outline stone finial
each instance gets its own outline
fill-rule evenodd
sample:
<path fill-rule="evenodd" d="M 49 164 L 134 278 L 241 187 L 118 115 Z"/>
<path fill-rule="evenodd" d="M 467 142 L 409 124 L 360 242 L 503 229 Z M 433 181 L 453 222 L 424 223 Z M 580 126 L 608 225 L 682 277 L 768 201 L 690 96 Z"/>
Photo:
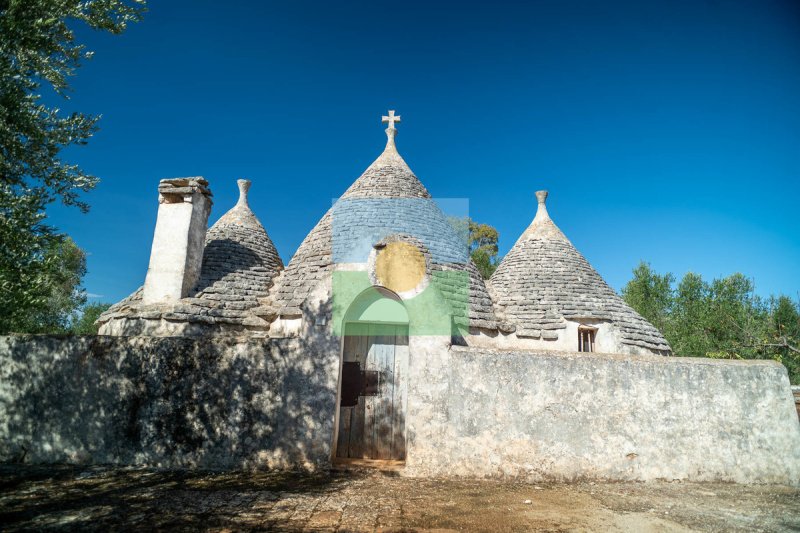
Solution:
<path fill-rule="evenodd" d="M 537 198 L 538 206 L 534 219 L 518 240 L 518 242 L 529 239 L 560 240 L 569 242 L 549 216 L 546 206 L 546 201 L 549 191 L 541 190 L 535 193 Z"/>
<path fill-rule="evenodd" d="M 387 148 L 395 149 L 395 138 L 397 131 L 395 124 L 401 122 L 401 118 L 399 115 L 395 115 L 395 110 L 388 110 L 388 116 L 382 116 L 382 123 L 388 123 L 388 127 L 385 131 L 387 135 Z"/>
<path fill-rule="evenodd" d="M 546 207 L 546 200 L 548 196 L 548 191 L 544 190 L 540 190 L 535 193 L 538 202 L 538 206 L 536 215 L 533 221 L 540 220 L 546 220 L 550 218 Z"/>
<path fill-rule="evenodd" d="M 398 152 L 395 143 L 395 138 L 397 131 L 395 124 L 401 121 L 401 117 L 395 114 L 395 110 L 389 110 L 388 115 L 382 116 L 382 122 L 389 124 L 385 131 L 387 136 L 387 141 L 384 149 L 380 156 L 373 162 L 364 174 L 365 177 L 372 169 L 387 167 L 397 167 L 401 167 L 410 174 L 411 172 L 408 166 Z"/>
<path fill-rule="evenodd" d="M 260 228 L 263 232 L 263 227 L 249 206 L 248 193 L 251 186 L 251 181 L 246 179 L 238 179 L 237 184 L 239 191 L 239 197 L 237 203 L 218 220 L 211 229 L 230 225 L 237 226 L 242 226 L 254 228 Z"/>
<path fill-rule="evenodd" d="M 247 197 L 249 189 L 251 185 L 251 181 L 246 179 L 238 179 L 237 183 L 239 190 L 239 197 L 237 205 L 248 206 L 248 199 Z"/>

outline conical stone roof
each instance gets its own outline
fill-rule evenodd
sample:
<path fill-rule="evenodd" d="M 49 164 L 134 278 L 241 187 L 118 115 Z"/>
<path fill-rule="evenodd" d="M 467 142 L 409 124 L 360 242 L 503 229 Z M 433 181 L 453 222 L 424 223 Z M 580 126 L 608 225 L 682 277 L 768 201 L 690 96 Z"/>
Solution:
<path fill-rule="evenodd" d="M 445 216 L 432 199 L 430 194 L 397 151 L 394 138 L 397 131 L 392 127 L 386 130 L 388 138 L 384 151 L 345 192 L 305 238 L 285 270 L 278 278 L 270 295 L 271 304 L 282 317 L 300 316 L 302 305 L 320 281 L 331 274 L 337 262 L 348 262 L 342 256 L 347 255 L 349 242 L 374 230 L 377 243 L 381 231 L 390 228 L 402 234 L 405 227 L 408 234 L 424 241 L 436 243 L 439 255 L 433 258 L 431 270 L 455 270 L 465 272 L 469 280 L 469 287 L 439 287 L 452 305 L 457 324 L 494 329 L 496 325 L 490 299 L 478 270 L 466 254 L 466 247 L 462 246 L 460 260 L 458 246 L 444 237 L 454 231 Z M 343 207 L 358 203 L 358 209 Z"/>
<path fill-rule="evenodd" d="M 611 322 L 618 329 L 621 344 L 658 352 L 671 352 L 669 345 L 660 332 L 634 310 L 609 286 L 552 221 L 545 206 L 547 191 L 538 191 L 538 211 L 533 221 L 501 262 L 490 281 L 490 285 L 498 318 L 503 324 L 503 329 L 514 329 L 517 336 L 555 341 L 567 325 L 565 320 L 597 319 Z"/>
<path fill-rule="evenodd" d="M 249 180 L 238 180 L 240 195 L 237 204 L 220 218 L 207 232 L 200 277 L 189 296 L 171 305 L 146 306 L 141 302 L 142 288 L 112 307 L 98 319 L 99 324 L 114 318 L 142 318 L 155 319 L 162 318 L 174 321 L 198 322 L 213 325 L 250 326 L 268 325 L 264 321 L 249 312 L 259 305 L 258 299 L 267 295 L 275 277 L 283 268 L 283 264 L 275 247 L 263 226 L 249 207 L 247 196 L 250 185 Z"/>
<path fill-rule="evenodd" d="M 245 319 L 248 310 L 258 305 L 258 298 L 266 296 L 274 278 L 283 268 L 283 264 L 275 247 L 263 226 L 248 205 L 247 192 L 251 183 L 246 180 L 238 180 L 240 191 L 239 201 L 208 230 L 200 278 L 195 288 L 194 296 L 184 299 L 188 303 L 208 308 L 210 317 L 217 315 L 227 318 Z M 216 305 L 207 305 L 212 301 Z"/>

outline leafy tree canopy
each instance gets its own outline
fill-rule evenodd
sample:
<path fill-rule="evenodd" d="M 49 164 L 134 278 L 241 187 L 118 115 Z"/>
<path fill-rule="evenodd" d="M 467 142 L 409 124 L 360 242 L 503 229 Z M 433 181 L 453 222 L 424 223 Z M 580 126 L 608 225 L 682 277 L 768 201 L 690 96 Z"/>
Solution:
<path fill-rule="evenodd" d="M 470 256 L 484 279 L 489 279 L 496 269 L 499 262 L 498 257 L 498 247 L 499 233 L 495 228 L 487 224 L 477 223 L 468 218 L 468 228 L 469 232 L 468 241 Z"/>
<path fill-rule="evenodd" d="M 627 303 L 661 330 L 677 355 L 743 359 L 773 359 L 787 366 L 792 383 L 800 383 L 800 301 L 792 301 L 787 295 L 765 299 L 755 295 L 753 282 L 739 273 L 707 282 L 696 273 L 687 273 L 676 286 L 673 274 L 658 275 L 648 264 L 643 262 L 633 272 L 633 277 L 621 291 Z"/>
<path fill-rule="evenodd" d="M 120 33 L 132 22 L 140 19 L 145 3 L 135 0 L 131 3 L 120 0 L 0 0 L 0 173 L 6 194 L 33 196 L 41 207 L 57 199 L 85 210 L 89 207 L 79 199 L 79 194 L 94 188 L 97 178 L 84 172 L 76 165 L 64 163 L 60 158 L 60 151 L 69 145 L 85 143 L 95 130 L 98 117 L 79 113 L 63 116 L 59 109 L 41 103 L 42 84 L 66 98 L 69 78 L 74 75 L 82 60 L 91 58 L 93 53 L 77 42 L 69 22 L 80 21 L 94 29 Z"/>
<path fill-rule="evenodd" d="M 98 327 L 95 323 L 99 316 L 110 307 L 110 304 L 104 303 L 91 303 L 84 306 L 79 317 L 75 318 L 69 329 L 70 333 L 78 335 L 95 335 L 98 331 Z"/>
<path fill-rule="evenodd" d="M 46 88 L 67 99 L 70 86 L 68 81 L 83 60 L 91 57 L 93 53 L 77 42 L 71 24 L 83 23 L 96 30 L 120 33 L 131 23 L 140 19 L 144 10 L 144 1 L 136 0 L 0 0 L 0 237 L 3 243 L 0 255 L 0 334 L 12 331 L 39 331 L 44 324 L 55 324 L 64 320 L 67 302 L 78 305 L 82 302 L 71 292 L 55 295 L 56 288 L 73 291 L 77 286 L 64 280 L 84 275 L 85 260 L 73 242 L 44 223 L 46 206 L 57 200 L 86 212 L 88 205 L 79 196 L 96 186 L 97 178 L 62 160 L 61 151 L 68 146 L 85 144 L 96 129 L 98 117 L 80 113 L 62 114 L 59 108 L 43 103 L 41 94 Z M 52 316 L 44 319 L 44 301 L 52 304 Z M 76 269 L 68 277 L 63 270 L 70 266 Z"/>
<path fill-rule="evenodd" d="M 28 262 L 25 269 L 8 268 L 6 264 L 0 265 L 0 286 L 4 289 L 0 298 L 0 332 L 55 333 L 68 331 L 71 314 L 86 302 L 86 297 L 80 287 L 82 278 L 86 271 L 85 253 L 68 237 L 59 238 L 37 239 L 37 260 Z M 11 241 L 12 248 L 20 248 L 17 241 Z M 14 291 L 18 286 L 24 289 Z M 10 287 L 13 291 L 5 291 Z"/>
<path fill-rule="evenodd" d="M 622 294 L 624 299 L 645 318 L 660 330 L 664 332 L 667 317 L 671 314 L 672 300 L 672 285 L 674 281 L 672 274 L 659 275 L 652 270 L 649 264 L 643 262 L 633 271 L 634 277 L 623 289 Z"/>
<path fill-rule="evenodd" d="M 474 222 L 470 217 L 448 217 L 448 222 L 461 240 L 467 245 L 470 256 L 484 279 L 489 279 L 499 265 L 498 248 L 499 232 L 491 225 Z"/>

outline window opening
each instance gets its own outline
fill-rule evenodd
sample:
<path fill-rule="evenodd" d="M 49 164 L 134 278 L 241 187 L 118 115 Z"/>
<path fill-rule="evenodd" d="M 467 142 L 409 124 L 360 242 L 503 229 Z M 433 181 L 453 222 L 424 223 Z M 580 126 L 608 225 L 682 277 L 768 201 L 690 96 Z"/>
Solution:
<path fill-rule="evenodd" d="M 584 325 L 580 325 L 578 328 L 578 352 L 595 352 L 595 345 L 596 333 L 598 328 Z"/>

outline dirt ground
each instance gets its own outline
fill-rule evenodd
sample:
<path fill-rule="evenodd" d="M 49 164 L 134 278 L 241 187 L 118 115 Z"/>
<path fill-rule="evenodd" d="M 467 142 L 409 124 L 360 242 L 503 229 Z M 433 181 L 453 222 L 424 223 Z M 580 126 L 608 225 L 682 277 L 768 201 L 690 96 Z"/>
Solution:
<path fill-rule="evenodd" d="M 800 490 L 783 486 L 743 486 L 728 484 L 650 483 L 617 483 L 531 484 L 483 480 L 457 480 L 410 479 L 379 472 L 357 472 L 314 475 L 275 473 L 219 473 L 116 468 L 34 467 L 0 466 L 0 530 L 107 530 L 314 531 L 629 531 L 800 531 Z"/>

